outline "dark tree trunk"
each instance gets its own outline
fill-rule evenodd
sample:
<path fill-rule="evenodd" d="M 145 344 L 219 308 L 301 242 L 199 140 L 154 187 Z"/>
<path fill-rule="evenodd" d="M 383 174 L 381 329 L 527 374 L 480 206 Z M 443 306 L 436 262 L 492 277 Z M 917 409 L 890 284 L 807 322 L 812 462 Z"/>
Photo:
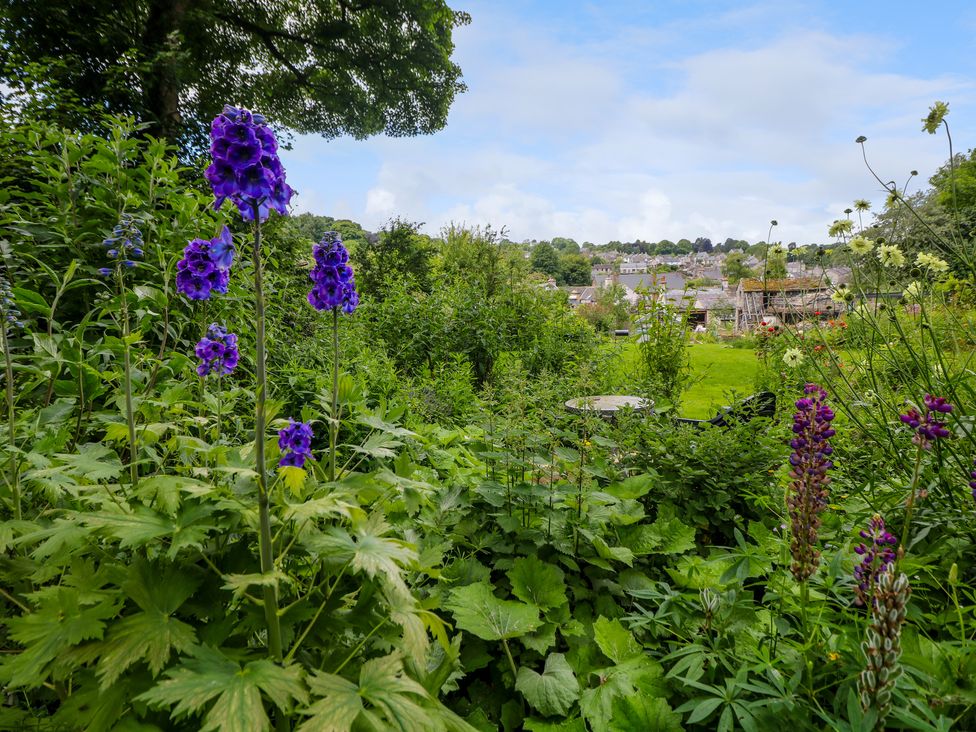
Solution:
<path fill-rule="evenodd" d="M 182 88 L 180 69 L 181 61 L 180 54 L 182 43 L 180 30 L 191 0 L 151 0 L 143 39 L 144 59 L 149 65 L 143 73 L 143 92 L 145 96 L 146 122 L 150 123 L 148 134 L 163 138 L 172 143 L 178 143 L 183 121 L 180 109 L 180 95 Z"/>

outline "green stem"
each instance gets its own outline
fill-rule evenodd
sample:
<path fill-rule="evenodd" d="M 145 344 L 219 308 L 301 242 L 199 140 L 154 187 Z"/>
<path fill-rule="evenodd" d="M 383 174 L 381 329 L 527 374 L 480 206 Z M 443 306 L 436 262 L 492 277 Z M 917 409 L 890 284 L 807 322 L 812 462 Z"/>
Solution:
<path fill-rule="evenodd" d="M 257 391 L 255 405 L 255 448 L 258 478 L 259 542 L 261 572 L 268 575 L 273 572 L 273 551 L 270 521 L 267 469 L 265 455 L 267 381 L 265 343 L 265 304 L 264 300 L 260 218 L 257 203 L 253 206 L 254 222 L 254 242 L 253 251 L 256 351 L 256 362 L 255 367 Z M 270 656 L 275 660 L 282 660 L 282 640 L 276 587 L 269 584 L 264 587 L 264 605 L 268 635 L 268 647 Z"/>
<path fill-rule="evenodd" d="M 119 273 L 119 289 L 121 296 L 122 331 L 123 335 L 124 379 L 125 404 L 129 443 L 129 468 L 130 484 L 134 491 L 138 481 L 138 469 L 137 462 L 138 448 L 136 440 L 135 420 L 133 404 L 133 394 L 131 372 L 130 338 L 131 333 L 126 289 Z"/>
<path fill-rule="evenodd" d="M 9 343 L 7 323 L 5 319 L 0 325 L 0 333 L 5 363 L 5 389 L 8 423 L 8 436 L 10 451 L 10 462 L 14 518 L 19 522 L 22 517 L 21 497 L 19 482 L 19 461 L 16 454 L 16 443 L 15 424 L 16 420 L 13 379 L 12 360 Z"/>
<path fill-rule="evenodd" d="M 923 448 L 919 444 L 917 451 L 912 480 L 910 494 L 906 506 L 905 520 L 898 552 L 901 559 L 907 550 L 907 545 L 916 494 L 917 485 L 920 473 L 920 468 L 923 452 Z"/>
<path fill-rule="evenodd" d="M 809 653 L 811 645 L 809 634 L 809 628 L 807 608 L 809 603 L 809 587 L 807 581 L 802 581 L 800 588 L 800 593 L 802 632 L 804 641 L 803 645 L 804 665 L 804 675 L 811 697 L 813 696 L 812 687 L 813 682 L 812 675 L 812 664 Z"/>
<path fill-rule="evenodd" d="M 502 641 L 504 650 L 514 677 L 516 680 L 518 675 L 517 668 L 510 650 L 507 640 L 503 638 Z"/>
<path fill-rule="evenodd" d="M 339 351 L 338 307 L 332 309 L 333 317 L 332 329 L 333 343 L 333 365 L 332 396 L 330 420 L 330 441 L 329 478 L 330 482 L 334 482 L 336 478 L 336 468 L 337 464 L 336 449 L 339 426 L 338 403 Z"/>

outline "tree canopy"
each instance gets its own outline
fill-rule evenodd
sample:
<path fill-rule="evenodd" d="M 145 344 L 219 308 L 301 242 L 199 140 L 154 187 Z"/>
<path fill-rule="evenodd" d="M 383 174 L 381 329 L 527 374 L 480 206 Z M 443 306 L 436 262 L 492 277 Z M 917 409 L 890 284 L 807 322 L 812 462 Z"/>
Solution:
<path fill-rule="evenodd" d="M 0 78 L 4 108 L 20 117 L 48 121 L 70 129 L 89 130 L 99 123 L 99 112 L 132 115 L 150 131 L 190 151 L 202 149 L 210 120 L 229 102 L 261 110 L 272 123 L 303 133 L 318 133 L 330 137 L 347 134 L 360 138 L 380 133 L 396 136 L 427 134 L 444 127 L 453 97 L 464 90 L 460 69 L 451 59 L 454 29 L 471 21 L 467 14 L 453 10 L 442 0 L 381 0 L 373 3 L 354 0 L 94 0 L 84 3 L 83 16 L 76 0 L 0 0 Z"/>

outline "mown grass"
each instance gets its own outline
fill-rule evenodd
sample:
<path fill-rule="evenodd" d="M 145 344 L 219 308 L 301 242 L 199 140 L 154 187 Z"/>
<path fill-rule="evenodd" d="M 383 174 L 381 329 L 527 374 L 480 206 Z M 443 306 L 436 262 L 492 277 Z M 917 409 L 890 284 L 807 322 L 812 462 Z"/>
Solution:
<path fill-rule="evenodd" d="M 692 344 L 689 351 L 693 374 L 693 383 L 683 396 L 679 409 L 681 416 L 692 418 L 708 418 L 714 416 L 719 407 L 729 404 L 733 393 L 740 398 L 754 393 L 758 361 L 752 349 L 736 348 L 723 344 Z M 636 343 L 627 343 L 621 350 L 621 372 L 636 373 L 638 353 Z"/>

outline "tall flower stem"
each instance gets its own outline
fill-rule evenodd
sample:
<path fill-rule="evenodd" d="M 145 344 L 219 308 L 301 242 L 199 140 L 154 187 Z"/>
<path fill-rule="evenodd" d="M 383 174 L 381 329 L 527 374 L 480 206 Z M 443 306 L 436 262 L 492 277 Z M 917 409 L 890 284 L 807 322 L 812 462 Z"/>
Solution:
<path fill-rule="evenodd" d="M 898 551 L 899 558 L 903 557 L 908 546 L 907 542 L 909 534 L 920 471 L 921 462 L 923 453 L 923 448 L 918 445 L 909 497 L 906 503 L 906 510 L 904 524 Z"/>
<path fill-rule="evenodd" d="M 332 308 L 333 320 L 332 326 L 333 346 L 333 368 L 330 436 L 329 481 L 335 481 L 337 460 L 336 451 L 339 426 L 338 401 L 339 357 L 339 330 L 338 323 L 339 313 L 338 308 Z"/>
<path fill-rule="evenodd" d="M 12 361 L 8 336 L 8 330 L 6 318 L 0 325 L 0 335 L 4 357 L 5 375 L 5 390 L 8 424 L 8 435 L 10 454 L 11 485 L 12 489 L 13 511 L 15 520 L 20 521 L 22 517 L 21 497 L 19 479 L 19 461 L 16 454 L 16 440 L 15 427 L 16 419 L 14 393 Z"/>
<path fill-rule="evenodd" d="M 255 448 L 258 477 L 259 543 L 261 570 L 263 574 L 271 574 L 273 570 L 273 555 L 265 448 L 267 381 L 265 343 L 265 309 L 261 245 L 261 229 L 258 205 L 254 203 L 254 240 L 253 255 L 255 310 L 256 356 L 255 370 L 257 387 L 255 406 Z M 282 642 L 277 592 L 275 587 L 269 584 L 264 586 L 264 605 L 268 634 L 268 646 L 271 657 L 276 660 L 282 660 Z"/>
<path fill-rule="evenodd" d="M 119 290 L 121 297 L 121 312 L 122 320 L 124 383 L 126 417 L 127 421 L 129 444 L 129 466 L 130 484 L 134 490 L 138 482 L 138 469 L 137 462 L 138 448 L 136 440 L 135 419 L 133 403 L 133 394 L 131 374 L 131 366 L 130 341 L 131 331 L 127 297 L 127 293 L 121 277 L 121 269 L 119 273 Z"/>

